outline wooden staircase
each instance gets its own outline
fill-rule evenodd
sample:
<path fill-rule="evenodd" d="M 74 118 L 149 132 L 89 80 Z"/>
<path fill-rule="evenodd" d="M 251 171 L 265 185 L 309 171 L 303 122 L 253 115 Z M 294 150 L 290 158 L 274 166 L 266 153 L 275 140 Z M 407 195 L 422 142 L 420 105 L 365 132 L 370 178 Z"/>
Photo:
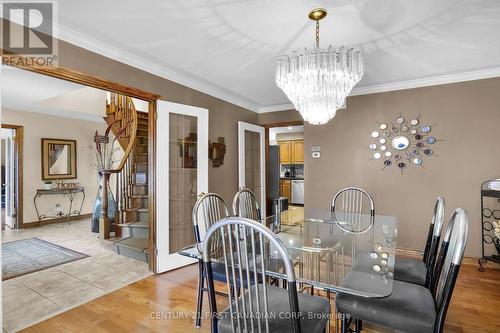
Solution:
<path fill-rule="evenodd" d="M 111 99 L 107 107 L 106 123 L 111 126 L 111 130 L 117 137 L 120 126 L 111 125 L 119 123 L 121 118 L 136 119 L 136 132 L 124 136 L 118 140 L 124 152 L 130 147 L 128 155 L 121 169 L 114 170 L 116 187 L 115 193 L 117 208 L 115 223 L 111 225 L 111 230 L 115 233 L 113 238 L 109 238 L 113 243 L 118 254 L 147 262 L 149 257 L 149 221 L 148 196 L 148 113 L 136 111 L 134 106 L 130 112 L 135 112 L 135 118 L 119 110 L 123 108 L 123 96 L 117 95 Z"/>

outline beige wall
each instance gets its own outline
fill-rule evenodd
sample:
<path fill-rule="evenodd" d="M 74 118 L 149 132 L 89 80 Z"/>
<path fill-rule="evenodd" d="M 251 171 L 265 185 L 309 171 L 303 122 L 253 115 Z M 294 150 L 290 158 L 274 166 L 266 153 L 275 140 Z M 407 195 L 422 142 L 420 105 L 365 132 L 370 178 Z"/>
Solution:
<path fill-rule="evenodd" d="M 24 140 L 23 151 L 24 155 L 23 172 L 23 187 L 24 223 L 31 223 L 38 219 L 32 202 L 38 188 L 43 188 L 43 183 L 41 177 L 41 138 L 71 139 L 77 141 L 77 179 L 65 182 L 79 182 L 81 186 L 85 187 L 86 197 L 81 214 L 91 213 L 97 190 L 97 172 L 88 165 L 91 157 L 89 147 L 92 143 L 95 129 L 102 133 L 105 129 L 105 123 L 94 122 L 22 111 L 2 109 L 2 123 L 24 126 Z M 58 195 L 44 196 L 37 200 L 40 214 L 53 215 L 56 203 L 60 203 L 66 211 L 68 207 L 68 198 Z M 75 201 L 80 203 L 81 193 Z"/>
<path fill-rule="evenodd" d="M 435 200 L 440 194 L 446 198 L 448 219 L 455 207 L 463 207 L 469 212 L 469 239 L 466 255 L 480 257 L 480 185 L 485 179 L 500 177 L 500 78 L 352 97 L 347 100 L 347 110 L 342 111 L 328 124 L 320 126 L 305 125 L 305 204 L 309 207 L 327 207 L 335 191 L 349 185 L 358 185 L 368 190 L 375 198 L 377 213 L 397 216 L 399 220 L 398 247 L 422 249 Z M 370 161 L 371 153 L 367 146 L 372 142 L 370 132 L 378 128 L 377 122 L 389 122 L 400 113 L 408 119 L 420 115 L 421 122 L 432 125 L 432 133 L 439 139 L 445 140 L 434 145 L 436 156 L 424 159 L 424 168 L 409 167 L 402 176 L 398 168 L 392 167 L 382 171 L 382 161 Z M 314 145 L 321 145 L 321 159 L 312 159 L 310 148 Z"/>
<path fill-rule="evenodd" d="M 226 153 L 223 166 L 214 169 L 209 161 L 209 190 L 221 194 L 229 204 L 238 187 L 237 148 L 237 121 L 243 121 L 256 124 L 259 116 L 254 112 L 245 109 L 192 89 L 186 87 L 138 69 L 110 59 L 62 41 L 59 45 L 59 65 L 63 67 L 89 74 L 128 86 L 141 89 L 153 93 L 159 94 L 163 100 L 205 108 L 209 110 L 209 139 L 216 141 L 219 136 L 225 137 Z"/>
<path fill-rule="evenodd" d="M 295 110 L 287 110 L 285 111 L 281 111 L 265 113 L 260 113 L 258 116 L 258 123 L 261 125 L 266 125 L 283 122 L 298 121 L 303 121 L 301 115 Z"/>

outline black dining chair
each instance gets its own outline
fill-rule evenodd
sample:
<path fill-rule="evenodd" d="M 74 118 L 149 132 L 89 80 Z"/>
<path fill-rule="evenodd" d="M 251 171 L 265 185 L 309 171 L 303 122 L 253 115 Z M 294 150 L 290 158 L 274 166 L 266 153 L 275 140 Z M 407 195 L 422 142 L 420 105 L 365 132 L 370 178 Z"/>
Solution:
<path fill-rule="evenodd" d="M 260 208 L 259 207 L 258 201 L 255 195 L 250 189 L 246 188 L 241 188 L 235 195 L 232 203 L 233 215 L 239 217 L 246 218 L 257 221 L 260 221 L 262 217 Z"/>
<path fill-rule="evenodd" d="M 433 273 L 432 283 L 429 288 L 416 284 L 394 280 L 392 294 L 384 298 L 366 298 L 345 293 L 338 293 L 336 299 L 336 307 L 342 318 L 342 333 L 352 332 L 349 326 L 352 318 L 370 322 L 393 329 L 406 332 L 427 332 L 438 333 L 442 332 L 448 308 L 459 271 L 467 240 L 468 232 L 468 216 L 464 209 L 458 208 L 454 212 L 447 226 Z M 343 285 L 348 288 L 354 287 L 349 285 L 350 281 L 346 280 Z"/>
<path fill-rule="evenodd" d="M 429 228 L 424 253 L 423 260 L 418 260 L 406 258 L 396 257 L 394 269 L 394 278 L 400 281 L 417 284 L 429 287 L 431 282 L 432 273 L 436 260 L 442 229 L 444 223 L 445 209 L 445 199 L 439 196 L 435 204 L 433 216 Z"/>
<path fill-rule="evenodd" d="M 204 234 L 213 224 L 222 219 L 230 216 L 229 210 L 226 203 L 222 197 L 215 193 L 201 193 L 193 208 L 192 217 L 196 246 L 200 254 L 203 252 L 203 242 Z M 206 273 L 204 269 L 203 263 L 200 259 L 199 264 L 199 276 L 197 294 L 197 306 L 195 316 L 195 327 L 201 327 L 201 313 L 203 301 L 203 293 L 209 290 L 205 287 L 206 279 Z M 214 263 L 213 272 L 214 279 L 222 282 L 226 282 L 226 277 L 222 265 Z M 211 250 L 216 253 L 220 245 L 213 242 Z"/>
<path fill-rule="evenodd" d="M 322 333 L 327 330 L 330 311 L 330 305 L 328 301 L 319 297 L 297 292 L 297 287 L 294 269 L 286 248 L 277 235 L 260 223 L 249 219 L 234 217 L 223 219 L 210 227 L 203 243 L 203 260 L 207 274 L 212 325 L 212 332 L 226 333 L 231 332 L 261 332 L 282 333 L 286 332 L 301 333 Z M 222 245 L 226 275 L 233 277 L 227 280 L 227 291 L 232 301 L 226 309 L 219 313 L 217 309 L 212 268 L 213 256 L 211 250 L 211 244 L 214 240 Z M 287 289 L 272 286 L 267 283 L 266 272 L 274 272 L 273 263 L 276 259 L 284 263 L 284 271 L 279 273 L 287 282 Z"/>

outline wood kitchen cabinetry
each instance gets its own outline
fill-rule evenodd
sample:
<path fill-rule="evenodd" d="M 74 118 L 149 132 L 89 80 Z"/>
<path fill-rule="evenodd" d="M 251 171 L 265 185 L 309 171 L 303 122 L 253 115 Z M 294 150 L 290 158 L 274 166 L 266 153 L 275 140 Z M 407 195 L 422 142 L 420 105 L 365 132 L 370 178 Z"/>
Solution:
<path fill-rule="evenodd" d="M 289 202 L 291 201 L 291 180 L 286 179 L 282 179 L 280 182 L 280 192 L 281 196 L 286 197 L 287 197 Z"/>
<path fill-rule="evenodd" d="M 278 144 L 280 148 L 280 164 L 294 164 L 296 163 L 301 164 L 304 162 L 304 140 L 291 140 L 289 141 L 279 141 Z"/>
<path fill-rule="evenodd" d="M 304 142 L 305 141 L 302 140 L 298 141 L 291 141 L 292 151 L 292 163 L 304 163 Z"/>
<path fill-rule="evenodd" d="M 291 154 L 292 154 L 290 141 L 279 141 L 278 144 L 280 148 L 280 163 L 283 164 L 290 164 L 291 162 Z"/>

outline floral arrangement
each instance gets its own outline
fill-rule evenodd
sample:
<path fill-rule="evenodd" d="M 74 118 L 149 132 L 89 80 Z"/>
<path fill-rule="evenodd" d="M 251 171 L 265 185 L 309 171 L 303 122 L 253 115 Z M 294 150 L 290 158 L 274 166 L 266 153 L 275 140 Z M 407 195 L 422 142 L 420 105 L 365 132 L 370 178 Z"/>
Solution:
<path fill-rule="evenodd" d="M 91 167 L 97 170 L 112 170 L 116 162 L 120 162 L 120 159 L 116 159 L 116 155 L 121 149 L 120 145 L 116 146 L 116 142 L 124 135 L 126 129 L 132 122 L 132 120 L 118 130 L 117 134 L 114 137 L 110 143 L 110 135 L 112 127 L 116 121 L 108 125 L 105 131 L 104 135 L 100 135 L 96 129 L 94 136 L 94 140 L 95 148 L 94 152 L 95 158 L 95 162 L 91 163 Z"/>

